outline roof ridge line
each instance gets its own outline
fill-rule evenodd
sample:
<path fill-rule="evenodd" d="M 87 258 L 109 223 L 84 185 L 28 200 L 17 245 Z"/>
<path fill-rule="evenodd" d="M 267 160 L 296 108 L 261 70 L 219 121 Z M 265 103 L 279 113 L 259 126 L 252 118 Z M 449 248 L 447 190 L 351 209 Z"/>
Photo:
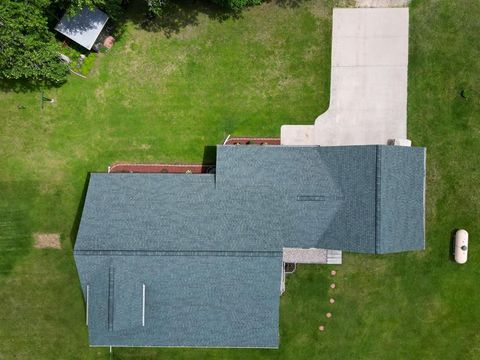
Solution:
<path fill-rule="evenodd" d="M 236 251 L 202 250 L 74 250 L 74 255 L 91 256 L 221 256 L 244 257 L 275 257 L 283 255 L 283 251 Z"/>

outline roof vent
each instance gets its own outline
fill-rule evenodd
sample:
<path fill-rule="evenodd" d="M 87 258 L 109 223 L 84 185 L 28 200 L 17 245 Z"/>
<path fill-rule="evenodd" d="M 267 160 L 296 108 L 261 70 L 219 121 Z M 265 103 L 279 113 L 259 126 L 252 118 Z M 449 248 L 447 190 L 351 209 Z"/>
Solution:
<path fill-rule="evenodd" d="M 297 197 L 297 201 L 325 201 L 326 197 L 321 195 L 298 195 Z"/>

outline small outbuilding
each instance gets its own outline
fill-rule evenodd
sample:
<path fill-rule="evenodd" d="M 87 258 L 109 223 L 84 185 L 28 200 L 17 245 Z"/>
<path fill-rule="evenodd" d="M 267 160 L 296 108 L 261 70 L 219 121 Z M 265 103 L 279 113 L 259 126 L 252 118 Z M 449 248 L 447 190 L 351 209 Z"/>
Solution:
<path fill-rule="evenodd" d="M 65 14 L 55 28 L 55 30 L 77 43 L 88 50 L 92 49 L 109 18 L 108 15 L 97 8 L 92 9 L 85 7 L 78 13 L 72 16 Z"/>

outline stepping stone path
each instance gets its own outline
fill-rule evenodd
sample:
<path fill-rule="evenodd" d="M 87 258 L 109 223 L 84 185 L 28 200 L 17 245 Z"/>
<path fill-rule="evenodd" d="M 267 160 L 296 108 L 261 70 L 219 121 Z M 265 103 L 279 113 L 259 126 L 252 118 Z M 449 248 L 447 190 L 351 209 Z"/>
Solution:
<path fill-rule="evenodd" d="M 318 329 L 322 332 L 325 331 L 325 327 L 324 325 L 320 325 Z M 335 302 L 335 299 L 330 297 L 329 302 L 332 306 Z M 327 312 L 326 315 L 327 318 L 332 318 L 332 316 L 333 316 L 331 312 Z M 336 276 L 336 270 L 331 270 L 330 275 L 332 276 Z M 330 286 L 331 289 L 335 289 L 336 288 L 336 284 L 335 283 L 331 283 Z"/>

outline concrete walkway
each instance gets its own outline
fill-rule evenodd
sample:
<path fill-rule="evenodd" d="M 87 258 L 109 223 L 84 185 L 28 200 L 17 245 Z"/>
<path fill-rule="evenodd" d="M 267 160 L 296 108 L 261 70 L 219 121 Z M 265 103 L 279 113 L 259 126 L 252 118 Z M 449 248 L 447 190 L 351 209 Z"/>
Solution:
<path fill-rule="evenodd" d="M 408 8 L 358 8 L 356 9 L 334 9 L 333 16 L 331 88 L 330 105 L 328 110 L 317 118 L 314 125 L 299 126 L 285 125 L 281 127 L 281 144 L 286 145 L 322 145 L 327 146 L 373 144 L 386 144 L 391 139 L 405 139 L 407 135 L 407 84 L 408 50 Z"/>

